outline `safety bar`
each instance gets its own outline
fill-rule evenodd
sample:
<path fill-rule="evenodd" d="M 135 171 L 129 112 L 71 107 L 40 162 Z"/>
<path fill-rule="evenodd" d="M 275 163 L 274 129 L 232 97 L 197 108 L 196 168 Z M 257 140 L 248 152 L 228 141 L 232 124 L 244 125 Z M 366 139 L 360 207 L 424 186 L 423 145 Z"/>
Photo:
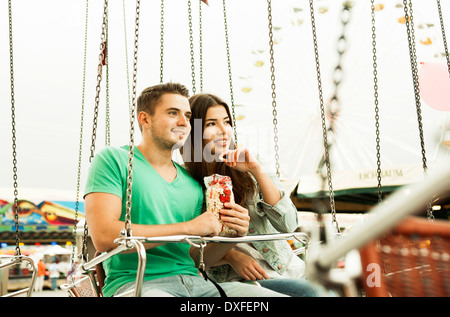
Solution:
<path fill-rule="evenodd" d="M 218 236 L 210 237 L 206 237 L 187 235 L 159 236 L 157 237 L 128 237 L 126 238 L 122 237 L 115 240 L 115 242 L 125 246 L 128 242 L 137 243 L 188 243 L 192 246 L 197 247 L 203 246 L 210 242 L 217 243 L 246 243 L 266 241 L 295 239 L 307 245 L 301 251 L 306 252 L 310 239 L 307 234 L 300 232 L 294 232 L 292 233 L 281 233 L 275 234 L 255 235 L 240 237 L 224 237 Z M 134 296 L 140 296 L 144 274 L 144 270 L 142 270 L 142 277 L 136 279 L 136 289 L 134 290 Z M 119 297 L 125 297 L 129 296 L 133 293 L 133 289 L 124 293 L 117 295 Z M 145 267 L 145 259 L 138 267 L 138 272 L 140 266 Z M 142 252 L 145 254 L 145 249 L 142 244 Z M 89 264 L 89 268 L 95 266 L 95 264 Z M 83 268 L 87 269 L 86 264 Z"/>
<path fill-rule="evenodd" d="M 11 262 L 0 264 L 0 270 L 19 264 L 23 261 L 25 261 L 29 263 L 32 267 L 33 272 L 32 274 L 30 287 L 8 294 L 1 297 L 11 297 L 22 294 L 26 292 L 27 293 L 26 297 L 30 297 L 35 285 L 37 273 L 37 266 L 36 264 L 30 257 L 21 255 L 16 255 L 12 256 L 6 255 L 2 255 L 1 254 L 0 259 L 11 259 Z"/>
<path fill-rule="evenodd" d="M 77 270 L 82 274 L 86 274 L 90 269 L 95 268 L 96 265 L 101 263 L 107 259 L 126 250 L 135 248 L 137 252 L 139 261 L 138 262 L 137 272 L 136 277 L 136 282 L 134 292 L 134 297 L 140 297 L 142 290 L 142 285 L 144 277 L 146 261 L 146 254 L 144 245 L 137 239 L 131 238 L 119 238 L 114 241 L 120 245 L 112 250 L 101 254 L 90 261 L 82 264 Z M 77 282 L 69 284 L 64 284 L 60 286 L 62 290 L 69 291 L 74 288 Z"/>
<path fill-rule="evenodd" d="M 376 239 L 399 223 L 405 217 L 420 212 L 431 200 L 433 196 L 442 194 L 450 188 L 450 166 L 447 162 L 440 166 L 436 166 L 421 182 L 405 186 L 394 193 L 382 203 L 369 212 L 370 216 L 368 222 L 362 224 L 349 233 L 333 240 L 333 242 L 326 245 L 317 254 L 315 261 L 318 267 L 325 269 L 329 268 L 337 261 L 344 256 L 350 251 L 356 249 L 360 249 L 372 241 Z"/>
<path fill-rule="evenodd" d="M 207 237 L 184 235 L 165 236 L 155 237 L 148 237 L 142 238 L 142 242 L 149 243 L 176 243 L 187 242 L 189 241 L 193 243 L 207 243 L 211 242 L 220 243 L 246 243 L 267 241 L 280 240 L 286 240 L 295 239 L 299 241 L 308 243 L 310 239 L 308 235 L 304 233 L 300 232 L 295 232 L 291 233 L 282 233 L 274 234 L 256 235 L 252 235 L 240 237 L 223 237 L 221 236 Z"/>

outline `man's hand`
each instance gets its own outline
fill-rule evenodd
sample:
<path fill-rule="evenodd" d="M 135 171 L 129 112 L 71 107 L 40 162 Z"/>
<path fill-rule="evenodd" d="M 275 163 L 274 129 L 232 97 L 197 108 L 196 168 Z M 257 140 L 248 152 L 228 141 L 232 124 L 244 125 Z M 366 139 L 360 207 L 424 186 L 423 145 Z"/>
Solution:
<path fill-rule="evenodd" d="M 188 230 L 189 234 L 203 236 L 215 236 L 219 235 L 222 227 L 219 221 L 215 215 L 211 212 L 204 212 L 199 216 L 187 222 L 189 228 Z"/>

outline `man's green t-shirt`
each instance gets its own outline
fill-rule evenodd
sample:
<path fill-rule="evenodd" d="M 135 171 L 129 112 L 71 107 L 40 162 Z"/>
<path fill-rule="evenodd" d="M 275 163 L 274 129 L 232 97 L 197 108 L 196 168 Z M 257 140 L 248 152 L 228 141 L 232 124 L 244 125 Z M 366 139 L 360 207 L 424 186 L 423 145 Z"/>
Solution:
<path fill-rule="evenodd" d="M 200 215 L 203 201 L 202 187 L 187 173 L 185 169 L 174 162 L 177 172 L 177 178 L 170 183 L 163 179 L 145 158 L 136 147 L 133 163 L 133 178 L 131 224 L 168 224 L 188 221 Z M 104 149 L 95 156 L 91 164 L 86 185 L 85 195 L 94 192 L 110 193 L 119 196 L 122 200 L 122 212 L 120 220 L 125 220 L 128 159 L 129 147 L 125 146 L 120 148 L 108 147 Z M 181 274 L 190 275 L 197 275 L 198 271 L 189 255 L 189 243 L 169 243 L 164 245 L 147 250 L 147 263 L 144 280 L 148 280 Z M 122 285 L 136 280 L 137 263 L 137 253 L 118 254 L 103 262 L 106 275 L 105 285 L 103 289 L 104 296 L 112 296 L 117 289 Z"/>

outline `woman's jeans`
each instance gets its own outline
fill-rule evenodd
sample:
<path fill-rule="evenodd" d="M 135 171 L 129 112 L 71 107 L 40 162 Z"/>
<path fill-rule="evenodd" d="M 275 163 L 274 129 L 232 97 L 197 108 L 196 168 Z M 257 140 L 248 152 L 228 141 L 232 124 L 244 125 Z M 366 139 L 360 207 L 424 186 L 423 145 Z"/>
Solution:
<path fill-rule="evenodd" d="M 218 297 L 220 295 L 215 285 L 210 281 L 205 281 L 205 279 L 200 276 L 176 275 L 143 282 L 141 297 Z M 228 297 L 285 297 L 288 296 L 263 287 L 259 287 L 255 285 L 237 282 L 227 282 L 225 283 L 220 283 L 220 285 Z M 131 282 L 121 286 L 116 292 L 116 295 L 135 288 L 135 282 Z"/>

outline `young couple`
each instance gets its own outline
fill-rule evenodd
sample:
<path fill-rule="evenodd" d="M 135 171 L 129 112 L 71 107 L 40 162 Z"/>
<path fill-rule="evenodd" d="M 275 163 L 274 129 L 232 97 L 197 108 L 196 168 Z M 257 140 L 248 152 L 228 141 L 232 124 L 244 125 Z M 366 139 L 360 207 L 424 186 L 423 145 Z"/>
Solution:
<path fill-rule="evenodd" d="M 133 236 L 160 236 L 181 235 L 218 236 L 222 226 L 213 213 L 204 211 L 203 177 L 216 173 L 231 176 L 236 203 L 225 203 L 225 208 L 221 210 L 221 220 L 229 227 L 235 230 L 238 236 L 282 232 L 291 232 L 297 228 L 297 211 L 275 177 L 266 173 L 260 163 L 245 149 L 235 150 L 232 141 L 232 122 L 228 107 L 223 101 L 213 95 L 201 94 L 189 98 L 188 90 L 181 84 L 169 83 L 149 87 L 142 92 L 137 101 L 139 127 L 142 133 L 142 141 L 135 149 L 131 216 Z M 255 296 L 317 296 L 315 289 L 302 279 L 304 264 L 292 251 L 285 240 L 247 244 L 209 243 L 204 250 L 204 262 L 211 277 L 218 282 L 229 297 Z M 117 247 L 114 243 L 124 225 L 127 182 L 128 152 L 130 148 L 126 146 L 121 148 L 107 147 L 97 154 L 91 164 L 85 191 L 85 213 L 93 243 L 98 251 L 102 252 Z M 147 248 L 147 263 L 142 291 L 142 296 L 209 296 L 220 296 L 214 284 L 200 276 L 196 267 L 198 260 L 198 249 L 186 243 L 149 244 Z M 133 288 L 136 277 L 137 263 L 137 253 L 123 253 L 111 257 L 103 263 L 106 274 L 104 296 L 111 296 Z M 172 151 L 186 144 L 182 150 L 185 168 L 172 160 Z M 195 151 L 209 154 L 214 159 L 199 159 Z M 262 287 L 240 281 L 257 281 Z M 191 131 L 191 127 L 200 128 L 201 132 Z M 195 119 L 201 119 L 201 124 L 194 124 Z"/>

